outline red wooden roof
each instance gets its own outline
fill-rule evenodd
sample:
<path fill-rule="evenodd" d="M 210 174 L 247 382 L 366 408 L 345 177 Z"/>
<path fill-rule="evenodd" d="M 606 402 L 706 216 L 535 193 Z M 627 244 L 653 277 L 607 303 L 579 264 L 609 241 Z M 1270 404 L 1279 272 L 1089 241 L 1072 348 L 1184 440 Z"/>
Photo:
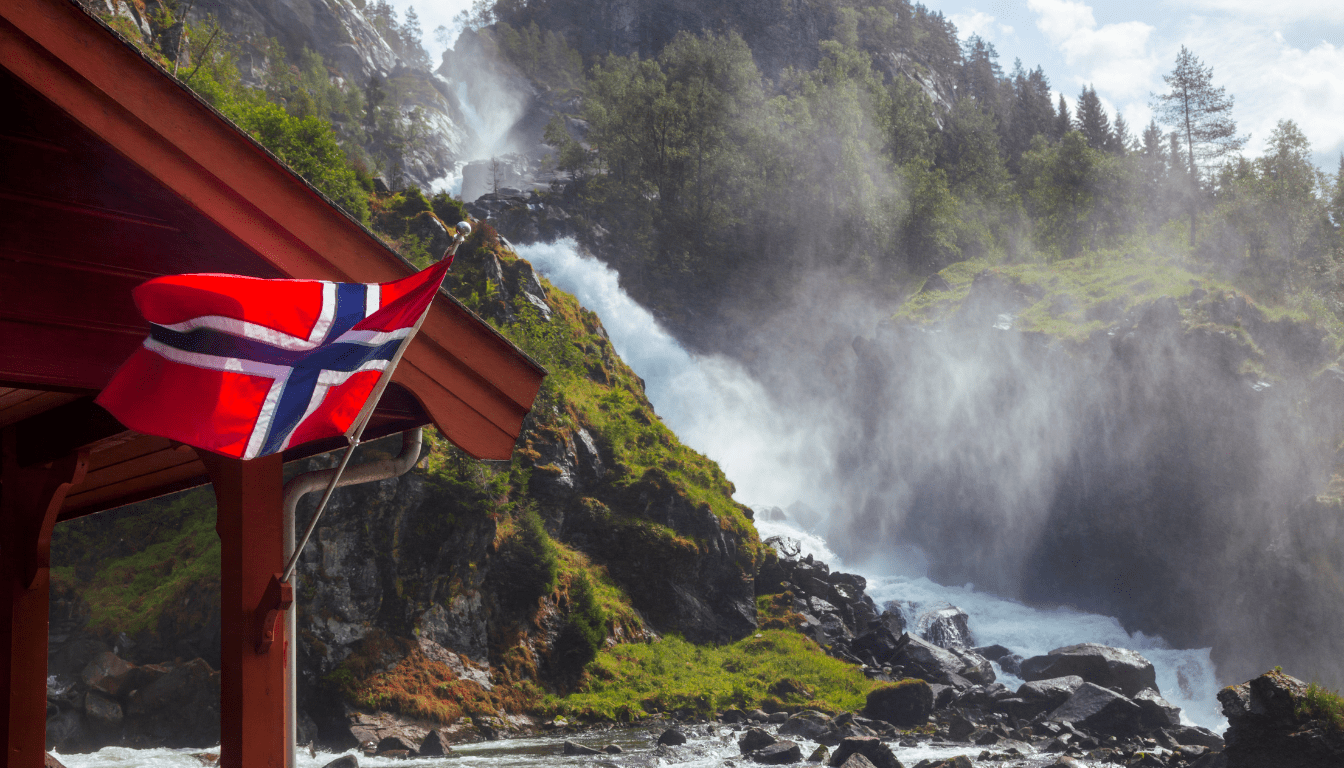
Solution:
<path fill-rule="evenodd" d="M 203 466 L 191 449 L 127 430 L 90 401 L 149 331 L 129 298 L 132 287 L 154 276 L 192 271 L 363 282 L 386 282 L 412 273 L 413 267 L 178 82 L 69 0 L 8 0 L 0 4 L 0 207 L 0 427 L 19 429 L 24 464 L 46 461 L 85 446 L 93 448 L 87 479 L 71 491 L 60 516 L 66 519 L 206 482 Z M 373 437 L 432 422 L 456 444 L 477 458 L 508 459 L 545 370 L 443 291 L 402 362 L 367 431 Z M 313 443 L 286 453 L 286 460 L 331 449 L 336 443 Z"/>

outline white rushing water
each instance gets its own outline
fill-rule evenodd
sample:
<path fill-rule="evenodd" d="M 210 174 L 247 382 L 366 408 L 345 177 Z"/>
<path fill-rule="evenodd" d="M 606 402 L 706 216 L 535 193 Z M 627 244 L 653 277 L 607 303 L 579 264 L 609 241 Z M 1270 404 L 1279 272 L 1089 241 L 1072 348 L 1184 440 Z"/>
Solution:
<path fill-rule="evenodd" d="M 646 391 L 658 414 L 683 442 L 717 461 L 737 487 L 739 499 L 785 507 L 797 501 L 826 509 L 814 496 L 819 485 L 806 468 L 822 466 L 831 458 L 817 454 L 817 444 L 790 424 L 788 414 L 774 407 L 768 394 L 741 366 L 727 359 L 689 354 L 651 315 L 620 288 L 617 274 L 591 256 L 581 253 L 571 240 L 515 248 L 558 288 L 574 294 L 585 307 L 599 314 L 617 352 L 646 383 Z M 1173 650 L 1161 638 L 1126 632 L 1115 618 L 1067 609 L 1038 609 L 976 590 L 972 585 L 944 586 L 925 578 L 923 557 L 914 547 L 891 553 L 881 562 L 846 565 L 820 538 L 789 523 L 759 520 L 756 525 L 762 536 L 783 535 L 798 539 L 806 551 L 840 569 L 866 576 L 869 594 L 879 605 L 896 600 L 909 618 L 947 603 L 966 611 L 974 640 L 979 645 L 1001 644 L 1026 658 L 1066 645 L 1091 642 L 1136 650 L 1154 663 L 1162 696 L 1181 708 L 1187 721 L 1222 732 L 1226 725 L 1215 699 L 1218 688 L 1209 649 Z M 1000 681 L 1013 688 L 1022 681 L 1000 673 Z"/>

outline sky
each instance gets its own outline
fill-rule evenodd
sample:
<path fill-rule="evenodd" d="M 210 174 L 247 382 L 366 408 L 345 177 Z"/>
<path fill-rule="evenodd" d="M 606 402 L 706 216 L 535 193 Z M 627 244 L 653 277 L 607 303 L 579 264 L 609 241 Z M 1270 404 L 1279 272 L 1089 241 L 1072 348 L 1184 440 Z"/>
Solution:
<path fill-rule="evenodd" d="M 1344 152 L 1344 0 L 1123 0 L 926 0 L 926 7 L 943 12 L 956 26 L 962 41 L 976 33 L 996 47 L 1002 68 L 1009 73 L 1016 58 L 1029 70 L 1041 65 L 1056 92 L 1073 102 L 1084 86 L 1092 85 L 1112 115 L 1119 111 L 1136 134 L 1152 119 L 1151 94 L 1166 91 L 1162 76 L 1170 73 L 1182 44 L 1213 71 L 1214 81 L 1236 100 L 1233 115 L 1241 133 L 1250 135 L 1244 153 L 1257 156 L 1280 119 L 1293 119 L 1310 141 L 1317 164 L 1333 175 Z M 425 46 L 436 60 L 444 47 L 433 37 L 436 26 L 453 27 L 453 16 L 469 7 L 471 0 L 390 0 L 400 12 L 414 4 L 425 33 Z"/>

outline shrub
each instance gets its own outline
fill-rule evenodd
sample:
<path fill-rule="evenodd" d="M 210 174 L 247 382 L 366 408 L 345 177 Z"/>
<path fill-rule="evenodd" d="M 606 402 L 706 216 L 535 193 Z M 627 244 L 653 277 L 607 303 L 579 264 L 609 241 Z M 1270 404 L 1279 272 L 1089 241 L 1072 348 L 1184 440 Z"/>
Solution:
<path fill-rule="evenodd" d="M 590 662 L 594 659 L 606 636 L 606 622 L 604 614 L 596 599 L 591 583 L 586 574 L 577 573 L 571 582 L 569 588 L 570 613 L 566 624 L 559 635 L 552 657 L 552 662 L 561 675 L 576 675 Z"/>
<path fill-rule="evenodd" d="M 504 606 L 514 611 L 526 611 L 535 606 L 536 599 L 554 590 L 559 570 L 559 564 L 554 544 L 546 532 L 535 506 L 527 506 L 517 519 L 518 529 L 501 545 L 493 568 L 497 595 Z"/>

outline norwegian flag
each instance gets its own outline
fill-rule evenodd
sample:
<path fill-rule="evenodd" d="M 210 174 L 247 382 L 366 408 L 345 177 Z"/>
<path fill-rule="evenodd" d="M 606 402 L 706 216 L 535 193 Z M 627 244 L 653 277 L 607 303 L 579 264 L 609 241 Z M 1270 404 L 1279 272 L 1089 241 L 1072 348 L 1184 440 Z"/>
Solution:
<path fill-rule="evenodd" d="M 125 362 L 95 400 L 131 429 L 236 458 L 251 459 L 317 439 L 351 434 L 364 419 L 371 396 L 377 394 L 416 331 L 443 280 L 451 259 L 446 260 L 400 281 L 381 284 L 356 284 L 309 280 L 271 280 L 224 274 L 191 274 L 155 278 L 134 289 L 133 299 L 153 330 L 142 346 Z"/>

